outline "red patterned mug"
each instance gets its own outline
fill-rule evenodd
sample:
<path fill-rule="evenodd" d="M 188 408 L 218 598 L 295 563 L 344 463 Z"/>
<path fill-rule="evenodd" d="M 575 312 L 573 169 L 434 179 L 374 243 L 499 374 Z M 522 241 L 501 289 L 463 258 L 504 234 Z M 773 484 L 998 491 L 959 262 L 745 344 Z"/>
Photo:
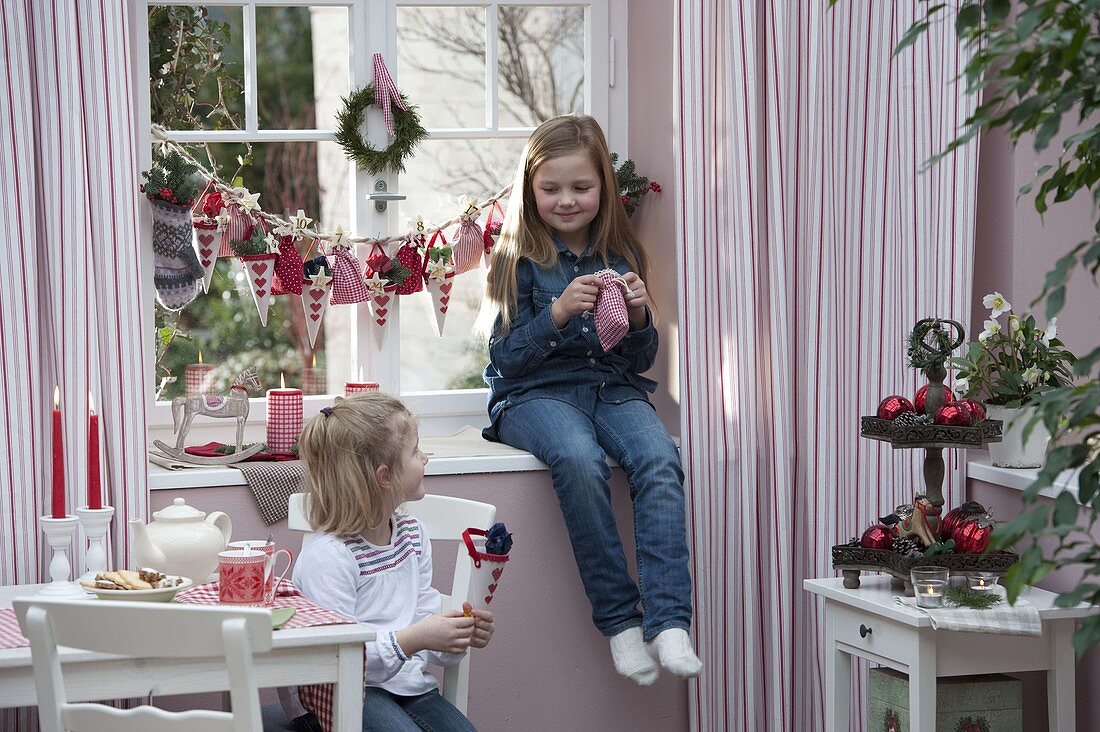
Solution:
<path fill-rule="evenodd" d="M 273 573 L 275 558 L 259 550 L 233 550 L 219 552 L 219 601 L 224 604 L 261 606 L 273 602 L 274 592 L 268 592 L 268 583 Z M 281 581 L 289 569 L 289 565 L 277 579 Z"/>
<path fill-rule="evenodd" d="M 273 558 L 284 553 L 287 557 L 287 567 L 282 574 L 278 576 L 278 581 L 282 580 L 293 559 L 293 554 L 289 550 L 283 549 L 276 551 L 274 541 L 260 540 L 244 540 L 229 542 L 226 550 L 253 550 L 260 551 Z M 273 559 L 270 569 L 266 576 L 265 589 L 265 600 L 269 605 L 273 600 L 276 587 L 276 578 Z"/>

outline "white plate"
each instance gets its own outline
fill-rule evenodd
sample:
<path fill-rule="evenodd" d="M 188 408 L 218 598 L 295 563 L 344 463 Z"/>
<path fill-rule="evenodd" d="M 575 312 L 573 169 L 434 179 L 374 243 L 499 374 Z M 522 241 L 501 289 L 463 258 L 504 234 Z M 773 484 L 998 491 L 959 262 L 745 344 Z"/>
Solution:
<path fill-rule="evenodd" d="M 178 592 L 190 588 L 194 582 L 188 578 L 182 578 L 182 583 L 172 587 L 143 590 L 114 590 L 89 588 L 89 590 L 103 600 L 122 600 L 144 602 L 170 602 Z"/>

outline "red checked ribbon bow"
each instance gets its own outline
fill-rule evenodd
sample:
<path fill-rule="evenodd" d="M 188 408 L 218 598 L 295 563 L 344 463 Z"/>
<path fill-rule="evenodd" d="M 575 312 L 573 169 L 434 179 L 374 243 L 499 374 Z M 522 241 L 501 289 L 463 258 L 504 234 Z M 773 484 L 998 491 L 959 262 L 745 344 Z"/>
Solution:
<path fill-rule="evenodd" d="M 396 104 L 401 110 L 407 110 L 407 106 L 403 102 L 383 60 L 381 53 L 373 53 L 373 69 L 376 104 L 382 108 L 384 115 L 384 120 L 389 134 L 394 135 L 394 119 L 391 105 Z"/>

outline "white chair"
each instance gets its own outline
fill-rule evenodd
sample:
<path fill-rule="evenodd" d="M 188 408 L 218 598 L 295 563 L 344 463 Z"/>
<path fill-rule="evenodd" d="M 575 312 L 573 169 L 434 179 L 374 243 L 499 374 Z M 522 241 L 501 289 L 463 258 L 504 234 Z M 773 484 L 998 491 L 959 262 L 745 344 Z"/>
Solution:
<path fill-rule="evenodd" d="M 403 506 L 408 513 L 416 517 L 424 526 L 432 541 L 454 541 L 459 543 L 450 595 L 443 595 L 442 609 L 461 609 L 462 604 L 471 599 L 472 562 L 462 542 L 462 532 L 469 527 L 487 529 L 495 520 L 496 507 L 490 504 L 458 498 L 426 494 L 423 499 Z M 463 713 L 467 712 L 470 666 L 470 654 L 467 654 L 458 666 L 444 669 L 441 694 Z M 308 533 L 303 539 L 303 546 L 309 541 L 312 528 L 308 518 L 308 493 L 296 493 L 289 497 L 288 528 Z"/>
<path fill-rule="evenodd" d="M 253 652 L 267 652 L 272 646 L 271 612 L 263 609 L 209 607 L 181 604 L 26 597 L 13 600 L 13 607 L 23 633 L 30 641 L 41 727 L 46 732 L 60 732 L 71 729 L 109 732 L 153 732 L 202 729 L 206 732 L 262 732 L 259 698 L 253 667 Z M 96 703 L 69 703 L 67 697 L 58 645 L 134 658 L 225 658 L 233 713 L 200 710 L 172 713 L 145 705 L 132 709 L 120 709 Z"/>

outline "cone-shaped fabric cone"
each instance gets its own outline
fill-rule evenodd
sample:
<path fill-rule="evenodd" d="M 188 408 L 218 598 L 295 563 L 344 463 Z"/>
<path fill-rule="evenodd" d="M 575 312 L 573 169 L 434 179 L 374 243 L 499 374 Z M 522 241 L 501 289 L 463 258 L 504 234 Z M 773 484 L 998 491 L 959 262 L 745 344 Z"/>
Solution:
<path fill-rule="evenodd" d="M 442 337 L 444 323 L 448 310 L 452 287 L 454 282 L 455 272 L 452 264 L 448 264 L 446 270 L 438 270 L 443 273 L 441 277 L 432 276 L 430 267 L 429 273 L 425 278 L 425 283 L 432 297 L 438 335 Z"/>
<path fill-rule="evenodd" d="M 380 347 L 381 345 L 383 333 L 387 322 L 390 309 L 397 304 L 396 297 L 394 292 L 396 288 L 392 286 L 387 286 L 382 294 L 373 296 L 370 301 L 369 304 L 377 342 Z"/>
<path fill-rule="evenodd" d="M 266 327 L 274 274 L 274 267 L 277 255 L 269 253 L 267 254 L 247 255 L 239 257 L 248 276 L 248 280 L 261 321 L 262 326 Z"/>
<path fill-rule="evenodd" d="M 216 229 L 216 222 L 204 222 L 196 219 L 192 221 L 193 229 L 193 245 L 200 264 L 203 269 L 202 288 L 204 293 L 208 293 L 210 284 L 217 260 L 217 252 L 219 245 L 219 235 Z"/>
<path fill-rule="evenodd" d="M 309 279 L 303 279 L 301 298 L 306 319 L 308 336 L 311 348 L 315 346 L 316 338 L 323 318 L 329 303 L 331 287 L 331 279 L 322 278 L 320 285 Z"/>

